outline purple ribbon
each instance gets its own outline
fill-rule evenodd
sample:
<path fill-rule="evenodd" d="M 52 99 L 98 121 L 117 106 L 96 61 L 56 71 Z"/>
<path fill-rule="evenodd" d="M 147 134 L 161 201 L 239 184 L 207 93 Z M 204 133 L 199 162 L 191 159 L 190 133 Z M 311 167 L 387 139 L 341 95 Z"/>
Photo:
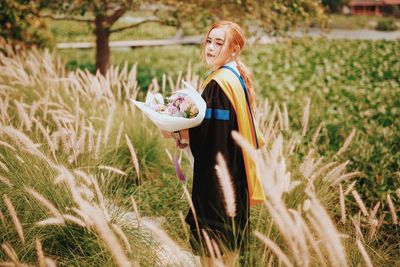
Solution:
<path fill-rule="evenodd" d="M 174 162 L 176 174 L 180 181 L 182 182 L 186 181 L 186 178 L 183 173 L 180 167 L 180 165 L 178 161 L 177 151 L 179 147 L 179 140 L 176 140 L 176 145 L 174 155 Z"/>

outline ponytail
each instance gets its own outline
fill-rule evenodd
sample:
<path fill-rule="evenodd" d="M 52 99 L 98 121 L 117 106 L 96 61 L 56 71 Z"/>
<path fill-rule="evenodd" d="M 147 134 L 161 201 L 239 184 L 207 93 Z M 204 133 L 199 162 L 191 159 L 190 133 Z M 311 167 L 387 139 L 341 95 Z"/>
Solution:
<path fill-rule="evenodd" d="M 252 74 L 245 64 L 239 59 L 237 57 L 236 61 L 238 69 L 244 81 L 247 91 L 248 91 L 250 106 L 253 108 L 254 101 L 255 95 L 253 84 L 254 84 L 253 81 L 254 79 Z"/>

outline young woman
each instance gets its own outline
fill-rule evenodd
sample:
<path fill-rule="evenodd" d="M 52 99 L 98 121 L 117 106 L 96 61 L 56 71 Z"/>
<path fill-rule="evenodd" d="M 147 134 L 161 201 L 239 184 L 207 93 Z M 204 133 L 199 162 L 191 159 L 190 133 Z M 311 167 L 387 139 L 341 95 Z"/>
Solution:
<path fill-rule="evenodd" d="M 231 135 L 231 131 L 238 131 L 245 139 L 256 147 L 260 146 L 261 140 L 257 138 L 256 128 L 254 124 L 252 106 L 254 99 L 254 94 L 252 77 L 244 64 L 239 60 L 239 56 L 245 45 L 245 39 L 242 29 L 235 23 L 228 21 L 222 21 L 212 25 L 203 41 L 201 56 L 204 63 L 210 68 L 211 72 L 204 81 L 202 96 L 208 105 L 205 118 L 199 126 L 173 134 L 172 137 L 179 138 L 189 138 L 189 143 L 194 159 L 192 199 L 195 210 L 195 216 L 190 209 L 185 219 L 191 230 L 191 244 L 195 254 L 202 256 L 202 265 L 211 266 L 209 246 L 206 245 L 204 232 L 217 244 L 227 266 L 233 266 L 240 251 L 241 255 L 248 250 L 249 232 L 249 219 L 250 205 L 264 201 L 264 194 L 260 183 L 257 178 L 254 164 L 248 155 L 236 144 Z M 224 197 L 215 169 L 217 153 L 222 154 L 227 164 L 233 185 L 236 213 L 234 217 L 229 217 L 226 211 Z"/>

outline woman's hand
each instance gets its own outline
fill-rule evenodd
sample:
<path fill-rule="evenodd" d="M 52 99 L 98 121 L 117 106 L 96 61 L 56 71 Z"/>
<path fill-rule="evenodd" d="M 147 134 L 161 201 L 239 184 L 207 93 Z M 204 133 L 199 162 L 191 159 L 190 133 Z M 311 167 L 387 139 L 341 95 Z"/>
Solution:
<path fill-rule="evenodd" d="M 173 138 L 178 144 L 179 148 L 184 148 L 188 146 L 188 144 L 187 143 L 183 143 L 180 141 L 184 139 L 188 140 L 189 138 L 189 133 L 188 129 L 183 129 L 183 130 L 175 132 L 170 132 L 162 130 L 161 131 L 162 135 L 166 138 Z"/>

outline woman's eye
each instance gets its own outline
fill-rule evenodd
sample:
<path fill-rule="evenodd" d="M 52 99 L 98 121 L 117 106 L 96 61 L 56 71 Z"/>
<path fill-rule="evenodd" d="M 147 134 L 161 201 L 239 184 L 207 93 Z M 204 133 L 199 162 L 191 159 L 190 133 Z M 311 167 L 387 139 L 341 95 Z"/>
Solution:
<path fill-rule="evenodd" d="M 217 45 L 222 46 L 224 44 L 222 43 L 217 43 Z"/>
<path fill-rule="evenodd" d="M 205 42 L 210 43 L 211 43 L 211 40 L 208 40 Z"/>

